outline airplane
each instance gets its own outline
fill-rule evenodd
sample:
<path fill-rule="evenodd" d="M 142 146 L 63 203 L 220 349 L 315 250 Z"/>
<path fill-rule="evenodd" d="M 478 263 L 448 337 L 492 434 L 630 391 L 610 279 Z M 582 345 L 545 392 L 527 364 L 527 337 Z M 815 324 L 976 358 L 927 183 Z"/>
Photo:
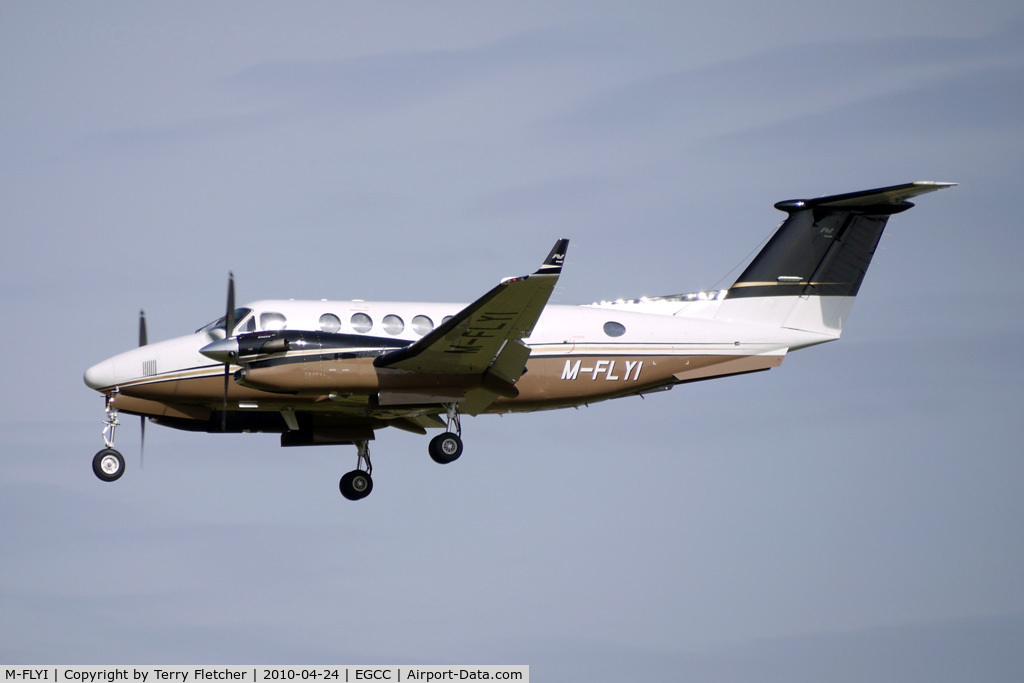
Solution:
<path fill-rule="evenodd" d="M 569 241 L 559 238 L 538 270 L 528 275 L 507 278 L 470 304 L 404 302 L 263 300 L 235 307 L 234 276 L 229 274 L 226 314 L 191 334 L 158 343 L 148 343 L 144 313 L 140 311 L 139 347 L 100 362 L 85 371 L 84 382 L 105 396 L 104 448 L 93 457 L 93 473 L 104 482 L 118 480 L 125 471 L 125 458 L 113 447 L 119 412 L 140 416 L 143 442 L 146 421 L 177 429 L 209 433 L 278 432 L 282 446 L 355 445 L 357 467 L 340 478 L 339 490 L 347 500 L 360 500 L 371 494 L 373 483 L 369 444 L 378 430 L 389 427 L 425 435 L 430 428 L 444 430 L 429 441 L 427 452 L 439 464 L 453 463 L 463 452 L 461 417 L 565 408 L 670 389 L 679 384 L 763 371 L 779 366 L 787 353 L 838 339 L 889 217 L 913 207 L 910 198 L 957 185 L 943 182 L 916 182 L 863 191 L 774 204 L 788 216 L 732 285 L 722 290 L 575 305 L 548 305 L 562 269 Z"/>

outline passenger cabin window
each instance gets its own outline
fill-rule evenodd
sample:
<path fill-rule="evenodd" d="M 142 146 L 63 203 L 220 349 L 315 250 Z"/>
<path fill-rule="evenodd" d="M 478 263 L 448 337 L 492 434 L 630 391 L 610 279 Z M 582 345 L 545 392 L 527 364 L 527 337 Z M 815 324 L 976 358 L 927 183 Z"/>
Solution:
<path fill-rule="evenodd" d="M 604 324 L 603 329 L 606 335 L 613 337 L 618 337 L 623 335 L 626 331 L 625 326 L 620 323 L 612 321 L 609 321 Z"/>
<path fill-rule="evenodd" d="M 366 313 L 356 313 L 351 316 L 350 322 L 354 330 L 359 333 L 367 333 L 373 328 L 373 320 Z"/>
<path fill-rule="evenodd" d="M 319 320 L 321 331 L 329 333 L 337 333 L 341 327 L 341 322 L 339 317 L 333 314 L 327 313 L 321 316 Z"/>
<path fill-rule="evenodd" d="M 283 314 L 275 312 L 265 312 L 260 314 L 260 328 L 264 331 L 274 331 L 286 329 L 287 325 L 287 319 Z"/>
<path fill-rule="evenodd" d="M 428 317 L 424 315 L 417 315 L 412 319 L 411 324 L 413 331 L 420 336 L 424 336 L 433 330 L 433 321 Z"/>
<path fill-rule="evenodd" d="M 404 321 L 398 315 L 389 314 L 383 318 L 382 323 L 385 332 L 392 335 L 399 335 L 404 329 Z"/>

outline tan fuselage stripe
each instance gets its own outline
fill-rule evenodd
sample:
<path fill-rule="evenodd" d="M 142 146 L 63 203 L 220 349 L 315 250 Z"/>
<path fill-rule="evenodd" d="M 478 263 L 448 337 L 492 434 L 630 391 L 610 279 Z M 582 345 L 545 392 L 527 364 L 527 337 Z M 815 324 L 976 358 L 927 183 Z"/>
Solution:
<path fill-rule="evenodd" d="M 498 398 L 488 411 L 527 410 L 568 405 L 577 405 L 622 395 L 632 394 L 668 384 L 775 367 L 782 361 L 782 355 L 568 355 L 530 357 L 526 371 L 516 384 L 519 394 L 517 398 Z M 325 400 L 328 395 L 374 395 L 380 391 L 421 389 L 426 396 L 434 389 L 442 394 L 477 386 L 476 381 L 463 375 L 431 375 L 383 370 L 374 367 L 370 358 L 284 364 L 247 371 L 247 387 L 229 380 L 228 401 L 233 409 L 239 401 L 257 403 L 260 410 L 279 410 L 283 405 L 307 409 L 344 411 L 353 407 Z M 123 409 L 150 415 L 197 417 L 196 407 L 219 408 L 223 401 L 223 376 L 207 370 L 172 373 L 121 387 L 122 395 L 145 401 Z"/>

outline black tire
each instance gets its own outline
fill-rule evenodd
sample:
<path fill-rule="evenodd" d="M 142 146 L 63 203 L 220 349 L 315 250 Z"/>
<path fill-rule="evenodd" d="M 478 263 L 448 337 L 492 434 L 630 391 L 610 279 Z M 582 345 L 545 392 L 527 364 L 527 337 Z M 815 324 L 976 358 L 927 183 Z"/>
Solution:
<path fill-rule="evenodd" d="M 428 450 L 431 458 L 438 464 L 448 464 L 458 459 L 461 455 L 463 451 L 463 444 L 461 439 L 457 434 L 450 432 L 445 432 L 434 437 L 429 443 Z"/>
<path fill-rule="evenodd" d="M 342 495 L 349 500 L 360 500 L 368 496 L 373 488 L 373 482 L 371 477 L 367 472 L 360 470 L 354 470 L 343 475 L 339 483 L 339 488 Z"/>
<path fill-rule="evenodd" d="M 122 455 L 117 451 L 111 448 L 105 448 L 96 453 L 93 459 L 92 466 L 94 474 L 101 480 L 107 482 L 111 482 L 117 480 L 124 474 L 125 466 L 125 461 Z"/>

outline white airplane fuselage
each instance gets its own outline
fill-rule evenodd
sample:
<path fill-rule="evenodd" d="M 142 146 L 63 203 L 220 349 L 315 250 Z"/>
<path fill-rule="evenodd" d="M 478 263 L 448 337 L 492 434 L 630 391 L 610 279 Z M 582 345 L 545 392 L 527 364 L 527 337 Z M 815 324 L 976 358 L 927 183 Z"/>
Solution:
<path fill-rule="evenodd" d="M 671 388 L 677 384 L 766 370 L 780 365 L 787 352 L 838 339 L 889 218 L 914 206 L 908 199 L 952 186 L 948 183 L 918 182 L 819 198 L 778 202 L 775 207 L 789 215 L 728 290 L 571 306 L 547 304 L 564 265 L 569 240 L 558 239 L 537 272 L 505 279 L 470 304 L 400 302 L 263 300 L 235 309 L 233 276 L 229 279 L 225 317 L 190 335 L 148 345 L 144 317 L 140 317 L 140 346 L 88 368 L 84 382 L 106 396 L 105 449 L 95 455 L 92 469 L 101 480 L 114 481 L 124 472 L 124 459 L 112 446 L 119 410 L 175 428 L 209 432 L 279 432 L 282 446 L 349 444 L 357 446 L 358 465 L 338 484 L 344 497 L 357 501 L 373 490 L 368 446 L 376 431 L 390 426 L 426 435 L 428 428 L 445 428 L 427 446 L 432 460 L 450 464 L 462 454 L 460 415 L 519 412 L 568 407 Z"/>
<path fill-rule="evenodd" d="M 500 397 L 484 412 L 502 412 L 570 406 L 657 389 L 682 382 L 776 367 L 789 350 L 837 339 L 839 335 L 714 319 L 723 291 L 663 300 L 615 302 L 579 306 L 547 305 L 526 343 L 531 351 L 515 397 Z M 122 410 L 157 417 L 166 414 L 166 408 L 126 399 L 202 402 L 213 408 L 221 407 L 223 366 L 202 355 L 199 350 L 224 335 L 202 331 L 133 349 L 90 367 L 85 376 L 87 385 L 106 394 L 117 389 Z M 461 311 L 467 304 L 306 300 L 265 300 L 246 305 L 250 312 L 238 324 L 242 330 L 250 320 L 250 332 L 289 330 L 324 331 L 323 318 L 341 326 L 332 333 L 366 341 L 345 351 L 376 350 L 382 337 L 402 346 L 422 338 L 425 328 L 414 329 L 410 321 L 437 323 Z M 232 409 L 277 411 L 286 405 L 321 403 L 345 395 L 366 395 L 404 386 L 400 375 L 392 378 L 373 372 L 367 358 L 322 358 L 318 368 L 302 367 L 302 386 L 285 383 L 296 376 L 283 363 L 229 383 L 228 402 Z M 309 347 L 292 349 L 276 358 L 322 355 L 323 349 Z M 382 328 L 386 315 L 402 320 L 402 329 L 391 334 Z M 353 316 L 367 316 L 371 327 L 358 330 L 352 324 Z M 261 318 L 275 326 L 264 329 Z M 275 386 L 274 375 L 279 375 L 281 384 Z M 232 364 L 231 374 L 242 368 Z"/>

